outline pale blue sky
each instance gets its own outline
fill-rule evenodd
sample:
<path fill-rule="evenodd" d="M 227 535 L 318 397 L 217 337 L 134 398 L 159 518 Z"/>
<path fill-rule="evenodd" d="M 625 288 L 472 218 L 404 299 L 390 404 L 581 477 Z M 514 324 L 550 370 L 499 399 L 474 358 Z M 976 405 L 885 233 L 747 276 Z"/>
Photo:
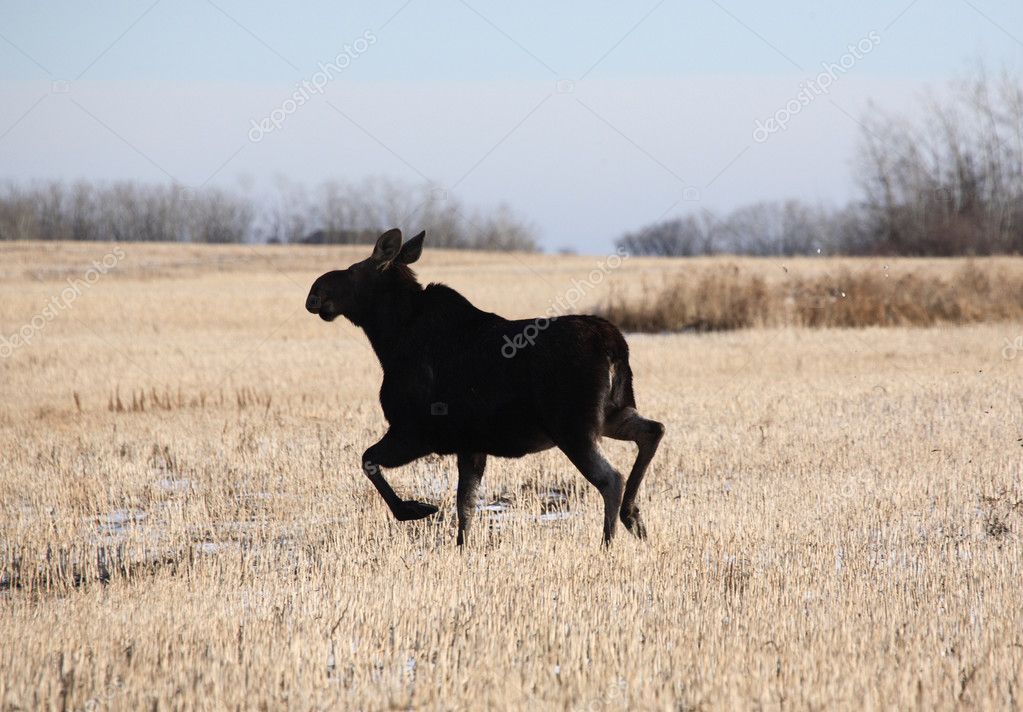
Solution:
<path fill-rule="evenodd" d="M 894 113 L 914 114 L 920 92 L 962 73 L 976 60 L 1019 70 L 1023 64 L 1023 4 L 1017 0 L 931 0 L 816 4 L 707 0 L 624 3 L 505 3 L 451 0 L 289 4 L 153 0 L 137 3 L 0 3 L 0 179 L 88 178 L 242 185 L 257 192 L 279 175 L 305 183 L 380 175 L 449 188 L 471 206 L 506 202 L 537 225 L 544 246 L 602 253 L 623 230 L 701 207 L 724 209 L 755 200 L 791 197 L 840 204 L 855 194 L 852 170 L 858 125 L 870 98 Z M 877 43 L 835 81 L 831 91 L 793 115 L 788 127 L 760 144 L 751 138 L 756 121 L 777 112 L 813 76 L 873 32 Z M 377 39 L 336 78 L 258 142 L 250 141 L 251 123 L 271 114 L 301 82 L 368 30 Z"/>

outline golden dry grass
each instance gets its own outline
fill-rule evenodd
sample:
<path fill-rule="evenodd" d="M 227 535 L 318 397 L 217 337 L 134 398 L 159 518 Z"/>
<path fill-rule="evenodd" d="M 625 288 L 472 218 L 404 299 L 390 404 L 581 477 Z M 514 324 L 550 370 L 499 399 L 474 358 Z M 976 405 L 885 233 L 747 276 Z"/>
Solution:
<path fill-rule="evenodd" d="M 124 259 L 0 363 L 0 625 L 0 706 L 6 709 L 311 709 L 641 709 L 1018 707 L 1023 666 L 1023 505 L 1020 322 L 911 329 L 758 328 L 717 334 L 629 335 L 640 408 L 669 429 L 640 497 L 652 539 L 643 545 L 622 532 L 610 551 L 600 549 L 600 500 L 557 452 L 490 464 L 484 483 L 481 518 L 465 555 L 454 548 L 453 462 L 435 457 L 391 473 L 399 492 L 442 504 L 442 514 L 418 524 L 394 523 L 358 469 L 359 455 L 385 428 L 375 399 L 381 373 L 360 332 L 345 323 L 324 324 L 301 310 L 307 286 L 320 271 L 355 259 L 361 249 L 126 246 Z M 596 258 L 434 252 L 424 255 L 421 278 L 449 282 L 483 306 L 518 318 L 540 313 L 575 286 L 581 311 L 598 306 L 612 290 L 637 295 L 690 269 L 718 269 L 718 261 L 629 260 L 589 287 L 579 286 L 598 262 Z M 0 334 L 10 337 L 110 245 L 0 245 Z M 868 262 L 803 260 L 785 266 L 800 277 Z M 958 262 L 893 261 L 890 269 L 940 275 Z M 776 261 L 746 261 L 769 284 L 784 278 Z M 608 441 L 608 456 L 623 470 L 631 462 L 632 448 Z"/>

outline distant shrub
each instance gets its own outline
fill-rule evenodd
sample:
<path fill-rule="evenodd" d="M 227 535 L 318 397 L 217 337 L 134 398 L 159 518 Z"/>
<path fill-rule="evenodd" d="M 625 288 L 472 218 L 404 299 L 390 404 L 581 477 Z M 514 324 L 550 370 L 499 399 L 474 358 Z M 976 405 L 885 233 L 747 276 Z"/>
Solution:
<path fill-rule="evenodd" d="M 960 324 L 987 321 L 999 321 L 1023 317 L 1023 280 L 998 273 L 995 278 L 972 263 L 967 263 L 948 278 L 910 273 L 893 279 L 876 272 L 854 272 L 844 269 L 835 276 L 799 280 L 790 288 L 797 324 L 812 327 L 926 326 L 940 323 Z"/>
<path fill-rule="evenodd" d="M 642 332 L 730 330 L 758 326 L 853 327 L 886 326 L 926 326 L 942 323 L 958 324 L 1023 318 L 1023 277 L 983 270 L 974 263 L 968 263 L 948 277 L 913 272 L 896 277 L 873 271 L 840 268 L 837 273 L 795 278 L 769 285 L 762 276 L 745 273 L 733 265 L 714 268 L 696 276 L 684 276 L 637 302 L 612 296 L 600 313 L 625 330 Z"/>
<path fill-rule="evenodd" d="M 638 304 L 632 304 L 620 298 L 612 298 L 601 312 L 603 316 L 626 330 L 651 332 L 670 331 L 717 331 L 752 327 L 765 322 L 772 310 L 770 303 L 771 296 L 764 279 L 759 276 L 742 274 L 737 266 L 728 266 L 691 278 L 680 278 L 667 288 Z"/>

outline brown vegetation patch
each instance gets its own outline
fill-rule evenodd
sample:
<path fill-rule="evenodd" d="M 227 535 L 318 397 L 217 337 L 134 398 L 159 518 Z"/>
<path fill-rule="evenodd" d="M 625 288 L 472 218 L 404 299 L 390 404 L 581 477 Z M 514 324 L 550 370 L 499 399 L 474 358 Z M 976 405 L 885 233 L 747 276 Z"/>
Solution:
<path fill-rule="evenodd" d="M 768 284 L 762 275 L 746 271 L 735 265 L 715 266 L 695 276 L 686 274 L 638 300 L 629 300 L 613 294 L 600 313 L 627 331 L 650 332 L 717 331 L 764 326 L 840 327 L 915 326 L 993 322 L 1023 318 L 1023 276 L 969 262 L 948 274 L 906 272 L 896 277 L 885 265 L 879 269 L 852 269 L 842 266 L 833 272 L 796 277 Z"/>

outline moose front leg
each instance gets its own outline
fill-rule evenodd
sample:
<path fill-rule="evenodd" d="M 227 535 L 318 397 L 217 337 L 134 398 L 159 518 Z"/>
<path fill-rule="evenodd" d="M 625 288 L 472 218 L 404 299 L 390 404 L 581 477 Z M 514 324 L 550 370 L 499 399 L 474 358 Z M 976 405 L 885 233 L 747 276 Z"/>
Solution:
<path fill-rule="evenodd" d="M 362 458 L 363 471 L 376 488 L 396 519 L 400 521 L 410 521 L 424 518 L 438 512 L 438 507 L 413 500 L 401 500 L 383 476 L 380 469 L 403 466 L 427 453 L 415 447 L 410 440 L 404 439 L 388 431 L 381 440 L 365 451 Z"/>

